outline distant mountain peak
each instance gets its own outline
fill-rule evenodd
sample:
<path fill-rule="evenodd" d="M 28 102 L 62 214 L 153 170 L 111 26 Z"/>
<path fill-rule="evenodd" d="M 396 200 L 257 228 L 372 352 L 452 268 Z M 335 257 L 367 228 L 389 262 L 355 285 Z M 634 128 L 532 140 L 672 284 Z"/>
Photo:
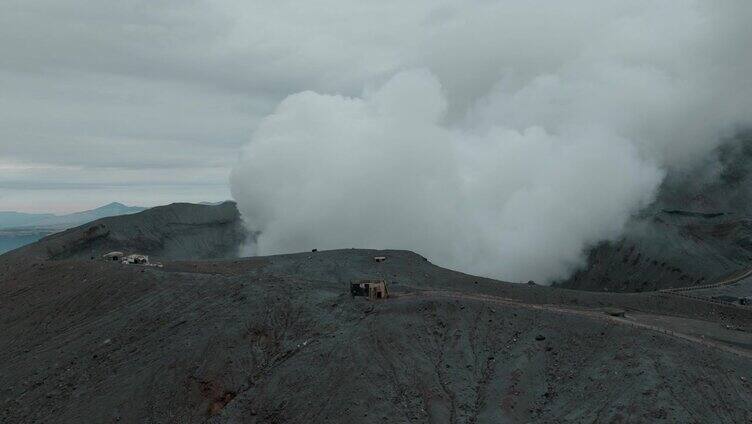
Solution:
<path fill-rule="evenodd" d="M 144 210 L 147 208 L 135 206 L 128 206 L 118 202 L 112 202 L 108 204 L 94 209 L 63 215 L 41 214 L 28 214 L 12 212 L 8 212 L 0 214 L 0 228 L 42 227 L 61 228 L 59 229 L 68 228 L 101 218 L 112 216 L 136 213 Z"/>
<path fill-rule="evenodd" d="M 112 202 L 110 203 L 105 205 L 94 209 L 95 210 L 122 210 L 139 209 L 143 209 L 143 208 L 135 206 L 128 206 L 122 203 L 118 202 Z"/>

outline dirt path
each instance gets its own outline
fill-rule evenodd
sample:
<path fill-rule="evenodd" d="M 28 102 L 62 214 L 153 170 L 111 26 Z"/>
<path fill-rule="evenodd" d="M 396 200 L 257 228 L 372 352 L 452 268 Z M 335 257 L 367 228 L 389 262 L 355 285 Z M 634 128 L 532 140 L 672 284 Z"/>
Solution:
<path fill-rule="evenodd" d="M 547 304 L 540 305 L 524 303 L 507 298 L 481 294 L 471 294 L 448 291 L 434 291 L 419 291 L 418 296 L 438 297 L 461 300 L 475 300 L 509 306 L 540 310 L 563 314 L 578 316 L 596 320 L 634 327 L 659 333 L 664 335 L 737 355 L 745 358 L 752 359 L 752 351 L 737 348 L 693 335 L 678 332 L 662 327 L 642 323 L 626 318 L 611 316 L 601 311 L 569 308 Z M 751 269 L 748 273 L 752 273 Z"/>
<path fill-rule="evenodd" d="M 659 290 L 660 292 L 671 293 L 681 292 L 688 291 L 713 288 L 721 287 L 729 285 L 734 284 L 747 277 L 752 275 L 752 268 L 747 270 L 736 276 L 733 276 L 725 280 L 711 284 L 691 286 L 687 287 L 676 288 L 672 288 Z"/>

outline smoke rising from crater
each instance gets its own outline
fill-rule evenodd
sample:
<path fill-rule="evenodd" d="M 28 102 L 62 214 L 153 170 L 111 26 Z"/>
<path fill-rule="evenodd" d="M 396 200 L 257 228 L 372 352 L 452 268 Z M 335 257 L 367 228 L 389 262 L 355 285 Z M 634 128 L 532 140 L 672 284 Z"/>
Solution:
<path fill-rule="evenodd" d="M 619 237 L 630 217 L 651 202 L 666 173 L 692 164 L 711 153 L 722 138 L 749 124 L 752 115 L 751 58 L 744 50 L 752 35 L 741 15 L 749 17 L 750 6 L 743 2 L 723 2 L 722 6 L 690 2 L 645 3 L 640 7 L 622 2 L 574 2 L 569 9 L 520 1 L 448 12 L 419 34 L 407 30 L 401 70 L 364 80 L 362 93 L 354 97 L 308 91 L 290 95 L 258 125 L 231 176 L 231 188 L 248 228 L 261 233 L 252 249 L 257 254 L 352 247 L 412 249 L 443 266 L 504 279 L 548 281 L 564 277 L 584 262 L 583 250 L 595 243 Z M 545 19 L 539 33 L 514 18 Z M 595 22 L 579 22 L 583 13 Z"/>

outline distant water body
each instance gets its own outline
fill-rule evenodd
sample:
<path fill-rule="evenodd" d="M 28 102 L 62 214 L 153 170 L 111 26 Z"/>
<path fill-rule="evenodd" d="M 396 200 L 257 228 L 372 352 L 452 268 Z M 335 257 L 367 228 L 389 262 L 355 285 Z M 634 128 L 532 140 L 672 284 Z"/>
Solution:
<path fill-rule="evenodd" d="M 0 254 L 4 253 L 34 242 L 54 232 L 47 230 L 41 231 L 28 231 L 30 230 L 22 231 L 4 231 L 0 230 Z"/>

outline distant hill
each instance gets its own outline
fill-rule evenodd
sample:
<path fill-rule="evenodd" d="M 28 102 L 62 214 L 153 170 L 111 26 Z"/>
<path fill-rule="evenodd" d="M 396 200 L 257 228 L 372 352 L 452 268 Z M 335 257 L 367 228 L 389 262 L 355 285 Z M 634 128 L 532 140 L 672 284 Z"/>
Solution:
<path fill-rule="evenodd" d="M 117 202 L 114 202 L 107 205 L 94 209 L 64 215 L 44 214 L 35 214 L 15 212 L 10 211 L 4 212 L 0 212 L 0 229 L 23 228 L 35 227 L 46 228 L 63 229 L 79 225 L 102 218 L 107 217 L 131 214 L 143 211 L 147 208 L 134 206 L 127 206 Z"/>
<path fill-rule="evenodd" d="M 31 225 L 29 224 L 35 222 L 48 219 L 57 217 L 52 214 L 36 214 L 7 211 L 0 211 L 0 228 L 14 228 Z"/>
<path fill-rule="evenodd" d="M 248 236 L 242 224 L 235 202 L 224 202 L 215 206 L 184 203 L 178 203 L 151 208 L 141 212 L 102 218 L 46 236 L 40 240 L 6 254 L 41 259 L 88 259 L 92 256 L 98 257 L 110 251 L 136 252 L 164 259 L 200 259 L 237 257 L 241 246 Z M 0 229 L 0 240 L 4 233 Z"/>
<path fill-rule="evenodd" d="M 204 201 L 197 203 L 201 205 L 215 206 L 220 205 L 224 203 L 231 201 L 229 200 L 221 200 L 223 201 L 212 202 Z"/>

